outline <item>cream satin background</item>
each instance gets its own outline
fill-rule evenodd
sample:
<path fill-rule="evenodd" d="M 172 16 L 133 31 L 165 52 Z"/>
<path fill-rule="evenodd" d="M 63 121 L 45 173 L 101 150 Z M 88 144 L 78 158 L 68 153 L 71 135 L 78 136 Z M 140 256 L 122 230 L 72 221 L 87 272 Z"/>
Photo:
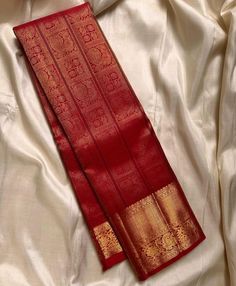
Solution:
<path fill-rule="evenodd" d="M 29 1 L 23 0 L 0 0 L 0 157 L 0 285 L 7 286 L 134 286 L 138 285 L 151 286 L 236 286 L 236 87 L 236 1 L 208 0 L 195 1 L 185 0 L 136 0 L 90 1 L 97 15 L 101 26 L 152 123 L 165 152 L 206 235 L 207 239 L 187 256 L 143 283 L 138 282 L 126 261 L 103 273 L 70 185 L 65 173 L 49 129 L 27 71 L 22 53 L 12 31 L 13 26 L 78 4 L 84 1 L 42 0 Z"/>

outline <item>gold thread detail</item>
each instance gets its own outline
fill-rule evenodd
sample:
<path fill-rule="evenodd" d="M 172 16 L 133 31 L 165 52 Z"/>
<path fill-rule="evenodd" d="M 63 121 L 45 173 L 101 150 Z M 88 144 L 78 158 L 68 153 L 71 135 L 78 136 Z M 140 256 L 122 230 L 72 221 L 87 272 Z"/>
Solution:
<path fill-rule="evenodd" d="M 197 241 L 200 237 L 200 230 L 194 219 L 192 214 L 181 193 L 182 191 L 174 182 L 133 204 L 128 207 L 121 212 L 115 214 L 114 219 L 125 237 L 128 244 L 128 247 L 135 257 L 136 263 L 137 261 L 141 270 L 146 274 L 179 255 L 182 252 L 187 249 Z"/>
<path fill-rule="evenodd" d="M 97 240 L 103 254 L 105 258 L 106 259 L 110 258 L 113 255 L 122 252 L 122 249 L 112 229 L 110 224 L 107 222 L 105 222 L 97 226 L 93 229 L 96 239 Z"/>

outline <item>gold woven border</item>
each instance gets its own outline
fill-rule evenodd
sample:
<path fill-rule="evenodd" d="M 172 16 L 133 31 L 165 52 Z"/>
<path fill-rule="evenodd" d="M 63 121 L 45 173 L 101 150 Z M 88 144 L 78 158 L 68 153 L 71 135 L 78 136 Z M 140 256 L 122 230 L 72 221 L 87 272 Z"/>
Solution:
<path fill-rule="evenodd" d="M 200 237 L 200 231 L 194 220 L 189 208 L 181 195 L 182 190 L 179 189 L 175 183 L 172 183 L 126 208 L 122 213 L 116 213 L 114 218 L 120 229 L 125 237 L 128 244 L 129 244 L 128 248 L 131 249 L 133 256 L 141 269 L 147 274 L 175 257 L 195 243 Z"/>
<path fill-rule="evenodd" d="M 97 240 L 103 254 L 105 258 L 106 259 L 110 258 L 113 255 L 122 252 L 122 249 L 115 235 L 111 226 L 108 222 L 105 222 L 97 226 L 93 229 L 96 239 Z"/>

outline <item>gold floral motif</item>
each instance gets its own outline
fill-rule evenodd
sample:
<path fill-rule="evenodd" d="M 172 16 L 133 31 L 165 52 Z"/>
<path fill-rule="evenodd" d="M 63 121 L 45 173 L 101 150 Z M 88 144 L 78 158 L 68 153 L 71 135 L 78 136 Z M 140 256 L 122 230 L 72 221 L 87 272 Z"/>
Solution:
<path fill-rule="evenodd" d="M 93 229 L 95 236 L 99 244 L 105 259 L 107 259 L 113 255 L 118 253 L 122 252 L 122 249 L 110 225 L 108 222 L 105 222 L 97 226 Z"/>
<path fill-rule="evenodd" d="M 128 247 L 131 251 L 138 262 L 140 268 L 146 274 L 154 270 L 165 263 L 174 258 L 193 245 L 200 237 L 200 231 L 194 220 L 190 210 L 183 198 L 182 190 L 178 188 L 177 183 L 172 183 L 133 204 L 128 207 L 120 213 L 115 214 L 114 219 L 123 233 L 128 243 Z"/>

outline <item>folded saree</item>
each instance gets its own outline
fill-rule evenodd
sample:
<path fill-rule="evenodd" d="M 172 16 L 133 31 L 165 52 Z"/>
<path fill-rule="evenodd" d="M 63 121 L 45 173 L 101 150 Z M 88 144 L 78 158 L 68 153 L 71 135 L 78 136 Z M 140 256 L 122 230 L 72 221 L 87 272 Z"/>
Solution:
<path fill-rule="evenodd" d="M 33 78 L 43 107 L 66 168 L 101 260 L 105 269 L 127 257 L 140 280 L 144 280 L 180 258 L 189 252 L 205 238 L 201 228 L 188 203 L 181 187 L 166 158 L 161 146 L 145 113 L 104 36 L 93 14 L 89 3 L 85 4 L 32 21 L 14 28 L 15 33 L 23 48 L 30 64 Z"/>

